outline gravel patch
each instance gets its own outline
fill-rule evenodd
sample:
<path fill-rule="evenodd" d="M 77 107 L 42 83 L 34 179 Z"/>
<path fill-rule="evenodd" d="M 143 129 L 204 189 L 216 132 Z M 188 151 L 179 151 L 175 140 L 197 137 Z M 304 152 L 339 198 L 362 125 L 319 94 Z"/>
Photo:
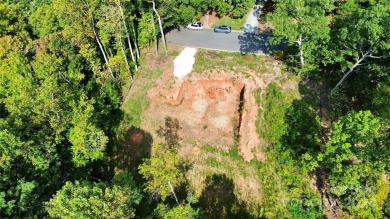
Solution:
<path fill-rule="evenodd" d="M 182 78 L 188 74 L 192 71 L 193 64 L 195 63 L 195 57 L 194 57 L 197 51 L 195 48 L 192 48 L 186 47 L 174 61 L 174 76 L 177 78 Z"/>

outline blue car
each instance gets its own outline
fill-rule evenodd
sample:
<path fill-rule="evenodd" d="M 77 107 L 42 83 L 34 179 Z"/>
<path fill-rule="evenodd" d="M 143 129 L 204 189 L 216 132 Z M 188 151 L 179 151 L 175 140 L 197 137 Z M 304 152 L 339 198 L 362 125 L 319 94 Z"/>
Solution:
<path fill-rule="evenodd" d="M 214 28 L 214 32 L 219 33 L 225 33 L 227 34 L 231 32 L 231 27 L 229 26 L 218 26 Z"/>

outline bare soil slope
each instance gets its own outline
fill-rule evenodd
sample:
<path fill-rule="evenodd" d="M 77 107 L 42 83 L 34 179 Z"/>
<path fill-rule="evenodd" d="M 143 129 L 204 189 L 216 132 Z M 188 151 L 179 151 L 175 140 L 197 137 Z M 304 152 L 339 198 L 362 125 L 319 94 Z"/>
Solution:
<path fill-rule="evenodd" d="M 165 117 L 170 116 L 178 119 L 182 128 L 179 132 L 179 135 L 182 139 L 182 153 L 188 154 L 192 151 L 197 151 L 202 146 L 208 144 L 226 151 L 232 148 L 238 143 L 239 151 L 245 161 L 250 161 L 256 157 L 263 162 L 265 158 L 260 152 L 255 155 L 253 152 L 256 147 L 259 147 L 260 143 L 256 129 L 256 122 L 258 111 L 254 95 L 254 91 L 259 88 L 264 90 L 268 83 L 273 80 L 276 74 L 272 73 L 274 70 L 271 65 L 269 72 L 260 73 L 249 69 L 236 69 L 231 71 L 219 70 L 206 71 L 200 74 L 196 73 L 192 73 L 181 79 L 175 79 L 173 76 L 173 67 L 167 68 L 164 72 L 161 78 L 157 81 L 156 86 L 148 91 L 148 97 L 151 103 L 150 107 L 145 114 L 144 124 L 143 125 L 146 130 L 155 130 L 164 123 Z"/>
<path fill-rule="evenodd" d="M 174 88 L 167 90 L 159 88 L 154 88 L 148 92 L 148 96 L 152 101 L 152 106 L 151 110 L 160 112 L 162 117 L 169 116 L 177 118 L 180 122 L 182 129 L 181 136 L 185 137 L 186 142 L 193 140 L 207 144 L 218 145 L 225 149 L 224 147 L 234 144 L 234 133 L 235 127 L 238 127 L 239 116 L 240 94 L 244 87 L 243 83 L 235 82 L 231 79 L 224 79 L 220 80 L 214 79 L 207 80 L 202 79 L 192 82 L 179 82 L 175 84 Z"/>

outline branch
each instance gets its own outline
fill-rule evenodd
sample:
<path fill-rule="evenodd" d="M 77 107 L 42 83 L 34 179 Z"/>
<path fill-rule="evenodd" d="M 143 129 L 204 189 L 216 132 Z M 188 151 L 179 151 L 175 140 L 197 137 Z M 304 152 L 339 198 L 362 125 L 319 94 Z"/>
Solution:
<path fill-rule="evenodd" d="M 343 76 L 341 79 L 332 90 L 331 92 L 334 92 L 344 81 L 353 71 L 356 67 L 360 65 L 360 64 L 365 58 L 369 56 L 369 53 L 371 56 L 371 50 L 368 50 L 367 52 L 363 54 L 361 58 L 351 67 L 350 68 Z"/>
<path fill-rule="evenodd" d="M 138 71 L 137 61 L 136 60 L 134 56 L 133 51 L 130 40 L 129 32 L 128 31 L 126 22 L 124 14 L 120 3 L 119 1 L 118 5 L 120 12 L 121 19 L 123 23 L 123 25 L 125 29 L 127 40 L 129 48 L 131 55 L 132 60 L 135 64 L 135 70 Z"/>
<path fill-rule="evenodd" d="M 374 56 L 371 54 L 366 57 L 373 58 L 377 58 L 377 59 L 390 57 L 390 56 L 382 55 L 384 56 Z"/>
<path fill-rule="evenodd" d="M 110 67 L 108 63 L 108 59 L 105 53 L 102 45 L 99 38 L 97 31 L 95 29 L 95 24 L 93 16 L 93 12 L 91 15 L 91 24 L 94 35 L 96 40 L 103 55 L 103 57 L 107 66 L 107 68 L 108 68 L 112 78 L 114 78 L 114 76 Z"/>
<path fill-rule="evenodd" d="M 168 183 L 173 194 L 175 199 L 176 203 L 179 204 L 178 199 L 174 191 L 172 184 L 171 184 L 169 180 Z"/>
<path fill-rule="evenodd" d="M 70 82 L 61 72 L 60 74 L 67 83 L 71 83 Z"/>

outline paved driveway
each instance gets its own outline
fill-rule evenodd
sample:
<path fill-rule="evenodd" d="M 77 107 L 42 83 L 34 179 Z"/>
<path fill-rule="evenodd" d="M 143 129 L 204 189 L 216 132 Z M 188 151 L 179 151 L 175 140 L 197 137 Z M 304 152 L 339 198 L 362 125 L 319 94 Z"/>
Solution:
<path fill-rule="evenodd" d="M 204 29 L 199 31 L 182 28 L 179 30 L 175 29 L 166 34 L 167 43 L 176 45 L 208 49 L 239 52 L 246 53 L 250 53 L 267 54 L 269 50 L 269 46 L 268 39 L 271 36 L 264 34 L 258 34 L 239 32 L 232 32 L 228 34 L 222 33 L 214 33 L 213 29 Z M 274 49 L 282 49 L 282 46 L 278 46 Z"/>

